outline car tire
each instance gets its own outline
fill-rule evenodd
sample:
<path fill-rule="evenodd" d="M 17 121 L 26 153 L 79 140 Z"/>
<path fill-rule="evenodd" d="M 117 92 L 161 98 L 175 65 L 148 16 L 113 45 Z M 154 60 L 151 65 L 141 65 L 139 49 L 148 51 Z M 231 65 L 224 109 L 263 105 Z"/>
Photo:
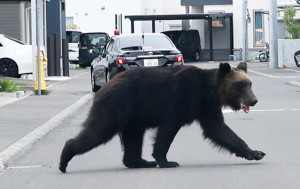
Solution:
<path fill-rule="evenodd" d="M 101 87 L 96 84 L 95 81 L 95 76 L 93 76 L 92 72 L 91 75 L 91 80 L 92 90 L 93 92 L 97 92 Z"/>
<path fill-rule="evenodd" d="M 18 74 L 18 66 L 13 60 L 9 59 L 4 59 L 0 60 L 0 74 L 1 76 L 12 77 L 20 78 L 21 76 L 22 75 Z"/>
<path fill-rule="evenodd" d="M 200 61 L 200 52 L 197 50 L 194 55 L 194 60 L 196 61 Z"/>

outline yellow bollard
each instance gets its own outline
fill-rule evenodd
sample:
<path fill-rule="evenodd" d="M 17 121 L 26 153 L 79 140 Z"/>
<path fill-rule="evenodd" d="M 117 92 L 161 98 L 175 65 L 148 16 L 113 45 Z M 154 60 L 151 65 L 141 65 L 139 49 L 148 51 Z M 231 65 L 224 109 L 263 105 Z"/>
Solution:
<path fill-rule="evenodd" d="M 43 52 L 40 52 L 40 68 L 41 82 L 40 80 L 41 84 L 41 90 L 45 90 L 47 89 L 45 79 L 45 67 L 47 60 L 47 58 L 45 58 Z M 34 90 L 38 90 L 39 86 L 38 88 L 39 85 L 38 85 L 39 80 L 38 76 L 39 78 L 38 69 L 38 55 L 36 55 L 36 79 L 34 87 Z"/>

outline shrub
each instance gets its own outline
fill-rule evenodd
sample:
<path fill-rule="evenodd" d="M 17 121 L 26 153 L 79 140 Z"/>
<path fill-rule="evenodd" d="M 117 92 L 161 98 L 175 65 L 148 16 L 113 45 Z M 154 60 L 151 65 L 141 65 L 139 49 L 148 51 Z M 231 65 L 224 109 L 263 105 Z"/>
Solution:
<path fill-rule="evenodd" d="M 19 91 L 19 89 L 16 84 L 15 82 L 8 80 L 4 80 L 0 78 L 0 92 L 12 92 Z"/>

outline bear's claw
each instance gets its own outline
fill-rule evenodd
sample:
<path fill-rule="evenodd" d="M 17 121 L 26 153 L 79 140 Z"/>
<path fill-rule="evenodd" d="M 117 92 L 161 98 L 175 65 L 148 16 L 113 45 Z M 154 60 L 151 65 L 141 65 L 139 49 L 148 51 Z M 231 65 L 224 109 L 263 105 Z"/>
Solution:
<path fill-rule="evenodd" d="M 258 151 L 251 151 L 250 153 L 245 156 L 237 155 L 235 156 L 244 158 L 246 159 L 249 160 L 261 160 L 266 154 L 264 152 Z"/>
<path fill-rule="evenodd" d="M 62 173 L 66 173 L 66 170 L 67 164 L 61 163 L 59 165 L 59 169 Z"/>

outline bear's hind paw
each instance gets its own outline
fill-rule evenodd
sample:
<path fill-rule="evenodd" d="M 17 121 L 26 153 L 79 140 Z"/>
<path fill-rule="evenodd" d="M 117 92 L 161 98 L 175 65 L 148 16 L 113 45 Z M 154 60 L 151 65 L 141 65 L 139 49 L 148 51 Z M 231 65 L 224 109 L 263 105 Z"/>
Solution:
<path fill-rule="evenodd" d="M 179 167 L 179 164 L 176 162 L 166 162 L 162 163 L 159 163 L 159 167 L 162 168 L 172 168 Z"/>
<path fill-rule="evenodd" d="M 124 165 L 129 168 L 152 168 L 157 166 L 157 163 L 154 161 L 147 161 L 143 159 L 141 159 L 137 161 L 124 161 Z"/>

